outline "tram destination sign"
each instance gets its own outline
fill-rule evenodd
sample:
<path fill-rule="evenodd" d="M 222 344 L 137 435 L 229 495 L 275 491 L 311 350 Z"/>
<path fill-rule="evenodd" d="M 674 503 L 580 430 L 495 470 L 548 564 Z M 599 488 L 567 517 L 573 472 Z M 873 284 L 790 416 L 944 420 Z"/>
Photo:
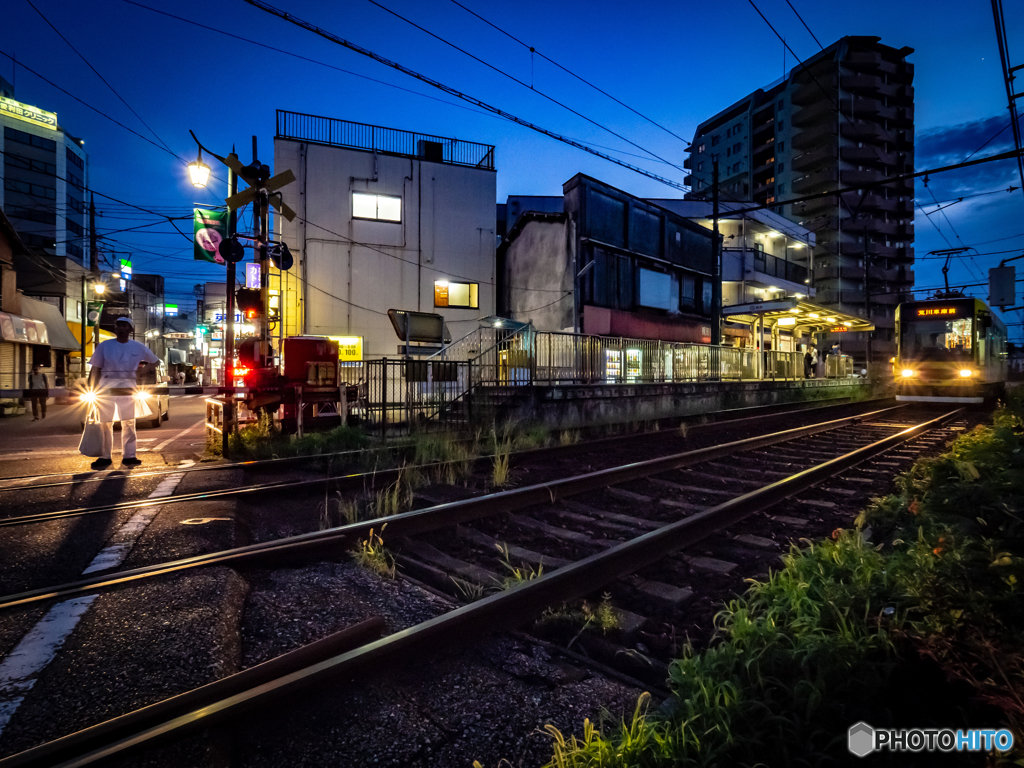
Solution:
<path fill-rule="evenodd" d="M 952 306 L 940 306 L 938 307 L 922 307 L 917 309 L 916 315 L 919 317 L 955 317 L 964 313 L 964 307 Z"/>

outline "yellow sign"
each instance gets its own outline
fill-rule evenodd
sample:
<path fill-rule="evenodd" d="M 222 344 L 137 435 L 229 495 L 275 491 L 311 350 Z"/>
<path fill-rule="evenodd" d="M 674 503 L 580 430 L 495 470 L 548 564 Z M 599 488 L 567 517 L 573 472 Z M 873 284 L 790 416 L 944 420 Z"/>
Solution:
<path fill-rule="evenodd" d="M 338 342 L 339 348 L 339 361 L 344 362 L 356 362 L 362 360 L 362 337 L 354 336 L 329 336 L 328 338 Z"/>
<path fill-rule="evenodd" d="M 954 315 L 958 312 L 956 307 L 947 307 L 943 308 L 923 308 L 918 310 L 918 316 L 937 316 Z"/>
<path fill-rule="evenodd" d="M 36 108 L 5 97 L 0 97 L 0 114 L 6 114 L 31 123 L 55 130 L 57 130 L 57 114 Z"/>

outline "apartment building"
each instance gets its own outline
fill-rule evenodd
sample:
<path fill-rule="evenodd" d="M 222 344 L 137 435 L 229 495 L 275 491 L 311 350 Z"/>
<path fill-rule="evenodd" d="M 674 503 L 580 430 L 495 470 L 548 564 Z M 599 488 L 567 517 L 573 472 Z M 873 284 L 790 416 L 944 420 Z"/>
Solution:
<path fill-rule="evenodd" d="M 818 247 L 812 278 L 818 303 L 870 318 L 877 330 L 870 333 L 847 334 L 842 340 L 844 352 L 877 362 L 894 354 L 895 306 L 912 298 L 914 251 L 914 189 L 912 180 L 867 187 L 863 186 L 914 171 L 914 65 L 906 60 L 913 50 L 882 45 L 879 37 L 853 36 L 842 38 L 768 86 L 754 91 L 697 127 L 687 165 L 692 198 L 707 199 L 711 191 L 713 162 L 718 161 L 720 199 L 760 203 L 815 233 Z M 804 200 L 800 198 L 843 188 L 852 191 Z"/>

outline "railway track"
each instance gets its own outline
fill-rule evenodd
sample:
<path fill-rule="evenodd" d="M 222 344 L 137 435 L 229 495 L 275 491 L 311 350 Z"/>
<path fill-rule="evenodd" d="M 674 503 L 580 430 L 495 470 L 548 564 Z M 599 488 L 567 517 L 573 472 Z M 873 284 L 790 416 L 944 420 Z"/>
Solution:
<path fill-rule="evenodd" d="M 264 706 L 330 680 L 348 680 L 409 658 L 464 644 L 489 633 L 524 625 L 549 607 L 609 590 L 630 608 L 627 618 L 636 624 L 625 639 L 658 663 L 672 650 L 655 642 L 669 625 L 682 632 L 686 612 L 702 601 L 719 599 L 728 581 L 717 583 L 720 592 L 704 590 L 694 575 L 721 572 L 734 578 L 758 574 L 792 540 L 830 523 L 823 511 L 838 519 L 915 456 L 938 447 L 964 424 L 950 424 L 961 412 L 909 419 L 910 410 L 891 408 L 551 480 L 473 498 L 433 505 L 387 518 L 387 540 L 407 570 L 442 587 L 456 580 L 484 588 L 501 573 L 492 545 L 503 543 L 510 559 L 544 569 L 542 574 L 385 638 L 342 652 L 328 642 L 322 656 L 296 657 L 256 683 L 253 677 L 123 716 L 2 760 L 0 765 L 89 765 L 164 738 L 232 719 L 252 707 Z M 214 566 L 253 568 L 339 554 L 363 541 L 383 520 L 368 520 L 326 530 L 17 594 L 0 600 L 0 612 L 119 587 L 160 576 Z M 811 520 L 769 509 L 794 497 Z M 739 564 L 725 559 L 737 550 L 752 554 Z M 706 555 L 691 550 L 718 537 Z M 756 527 L 741 532 L 736 526 L 752 519 Z M 835 481 L 856 467 L 861 474 Z"/>

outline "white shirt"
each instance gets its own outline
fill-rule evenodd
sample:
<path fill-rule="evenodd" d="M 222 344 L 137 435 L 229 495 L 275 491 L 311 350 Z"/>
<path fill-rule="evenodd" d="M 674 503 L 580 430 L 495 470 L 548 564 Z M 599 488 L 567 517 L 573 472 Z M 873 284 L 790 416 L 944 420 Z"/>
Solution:
<path fill-rule="evenodd" d="M 160 361 L 146 345 L 130 339 L 123 343 L 115 339 L 109 339 L 98 344 L 91 359 L 91 366 L 101 368 L 100 387 L 119 387 L 132 388 L 136 387 L 136 371 L 141 363 L 156 363 Z"/>

